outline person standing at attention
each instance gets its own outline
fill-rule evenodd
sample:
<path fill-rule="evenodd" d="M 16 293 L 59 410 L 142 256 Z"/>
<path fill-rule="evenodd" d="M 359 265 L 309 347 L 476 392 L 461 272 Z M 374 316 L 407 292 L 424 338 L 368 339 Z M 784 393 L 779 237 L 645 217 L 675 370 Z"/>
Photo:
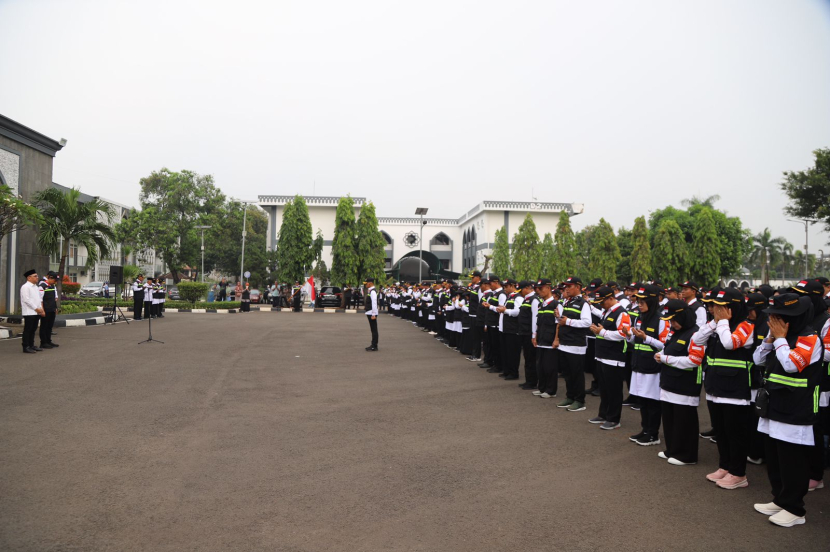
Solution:
<path fill-rule="evenodd" d="M 38 325 L 39 320 L 44 314 L 41 301 L 40 292 L 37 284 L 38 280 L 38 273 L 33 269 L 24 273 L 26 281 L 22 286 L 20 290 L 20 297 L 22 314 L 24 321 L 24 330 L 22 340 L 23 353 L 33 353 L 44 350 L 34 345 L 34 338 Z"/>
<path fill-rule="evenodd" d="M 378 351 L 378 341 L 377 318 L 378 313 L 377 298 L 377 292 L 374 285 L 374 278 L 369 277 L 364 283 L 367 290 L 365 297 L 365 311 L 368 318 L 370 327 L 372 340 L 370 346 L 365 349 L 368 351 Z"/>

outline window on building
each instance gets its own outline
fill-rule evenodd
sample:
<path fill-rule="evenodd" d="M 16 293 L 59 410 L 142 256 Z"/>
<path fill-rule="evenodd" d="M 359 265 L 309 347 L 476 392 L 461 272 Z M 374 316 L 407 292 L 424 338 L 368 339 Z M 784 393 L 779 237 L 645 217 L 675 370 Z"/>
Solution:
<path fill-rule="evenodd" d="M 447 235 L 442 232 L 440 232 L 433 237 L 429 245 L 437 245 L 450 246 L 450 239 Z"/>

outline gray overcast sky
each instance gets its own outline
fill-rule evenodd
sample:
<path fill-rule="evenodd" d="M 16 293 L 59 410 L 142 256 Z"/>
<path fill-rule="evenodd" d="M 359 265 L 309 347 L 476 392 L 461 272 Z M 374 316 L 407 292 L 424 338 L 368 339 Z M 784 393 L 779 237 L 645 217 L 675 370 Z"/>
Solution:
<path fill-rule="evenodd" d="M 531 199 L 531 189 L 539 200 L 584 202 L 587 212 L 574 220 L 577 229 L 604 217 L 616 227 L 631 226 L 634 217 L 691 196 L 721 194 L 718 206 L 739 217 L 756 233 L 766 227 L 803 247 L 803 231 L 782 215 L 781 171 L 809 167 L 813 149 L 830 146 L 830 2 L 824 0 L 568 1 L 226 1 L 0 0 L 0 113 L 50 136 L 70 141 L 55 161 L 55 181 L 131 205 L 138 204 L 138 179 L 163 166 L 212 174 L 225 194 L 246 199 L 269 193 L 366 196 L 374 201 L 381 216 L 408 215 L 424 205 L 436 216 L 459 216 L 480 199 Z M 829 241 L 817 230 L 811 232 L 811 250 Z"/>

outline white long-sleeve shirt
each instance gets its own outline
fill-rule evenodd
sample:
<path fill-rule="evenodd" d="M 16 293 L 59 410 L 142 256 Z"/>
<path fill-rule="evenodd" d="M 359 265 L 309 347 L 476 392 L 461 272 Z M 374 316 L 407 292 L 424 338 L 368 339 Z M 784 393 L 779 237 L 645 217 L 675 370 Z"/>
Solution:
<path fill-rule="evenodd" d="M 38 315 L 36 309 L 42 308 L 42 302 L 39 287 L 35 284 L 28 281 L 20 287 L 20 296 L 22 312 L 22 316 L 31 316 Z"/>
<path fill-rule="evenodd" d="M 531 299 L 536 296 L 535 292 L 531 292 L 525 296 L 524 295 L 522 305 L 526 302 L 530 301 L 531 307 L 531 315 L 532 319 L 531 324 L 531 334 L 534 339 L 536 334 L 537 328 L 537 322 L 538 306 L 541 299 L 537 297 L 538 301 L 532 301 Z"/>
<path fill-rule="evenodd" d="M 369 316 L 378 316 L 378 309 L 377 292 L 373 286 L 369 291 L 371 303 L 371 308 L 364 313 Z"/>

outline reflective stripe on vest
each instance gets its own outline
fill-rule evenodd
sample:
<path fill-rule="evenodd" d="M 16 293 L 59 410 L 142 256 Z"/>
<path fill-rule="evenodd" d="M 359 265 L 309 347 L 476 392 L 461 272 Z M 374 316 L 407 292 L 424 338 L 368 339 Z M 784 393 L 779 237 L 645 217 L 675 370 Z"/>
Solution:
<path fill-rule="evenodd" d="M 563 307 L 563 311 L 570 311 L 579 314 L 581 314 L 582 310 L 581 309 L 577 309 L 570 307 Z"/>
<path fill-rule="evenodd" d="M 718 366 L 740 368 L 745 369 L 749 368 L 751 363 L 742 360 L 730 359 L 713 359 L 707 356 L 707 361 L 709 366 Z"/>
<path fill-rule="evenodd" d="M 778 374 L 770 374 L 766 380 L 783 385 L 794 387 L 804 388 L 808 388 L 808 380 L 805 378 L 794 378 Z"/>
<path fill-rule="evenodd" d="M 655 349 L 648 345 L 644 344 L 635 344 L 635 350 L 649 352 L 655 352 Z"/>

